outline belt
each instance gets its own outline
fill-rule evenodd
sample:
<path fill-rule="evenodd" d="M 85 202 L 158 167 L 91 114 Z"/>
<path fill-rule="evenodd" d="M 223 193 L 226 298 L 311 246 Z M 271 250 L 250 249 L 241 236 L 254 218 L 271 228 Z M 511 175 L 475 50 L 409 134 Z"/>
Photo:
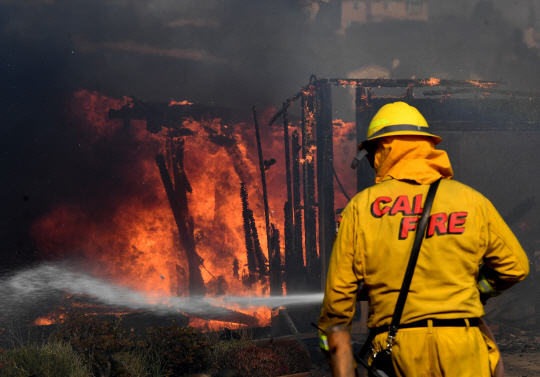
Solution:
<path fill-rule="evenodd" d="M 431 319 L 433 322 L 433 327 L 466 327 L 467 325 L 465 319 Z M 399 329 L 410 328 L 417 328 L 428 327 L 428 318 L 423 320 L 417 321 L 411 323 L 403 324 L 399 324 Z M 377 335 L 389 331 L 389 325 L 386 325 L 370 329 L 370 335 L 376 336 Z M 471 327 L 479 327 L 479 318 L 468 318 L 470 328 Z"/>

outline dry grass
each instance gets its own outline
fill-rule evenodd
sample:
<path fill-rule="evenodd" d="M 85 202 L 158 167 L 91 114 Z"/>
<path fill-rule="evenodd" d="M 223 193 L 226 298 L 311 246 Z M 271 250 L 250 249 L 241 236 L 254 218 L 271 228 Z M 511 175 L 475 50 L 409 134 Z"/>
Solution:
<path fill-rule="evenodd" d="M 25 377 L 34 375 L 37 377 L 93 377 L 88 367 L 84 363 L 81 357 L 72 349 L 70 345 L 62 342 L 51 342 L 41 345 L 33 344 L 23 347 L 17 347 L 0 353 L 0 376 L 4 377 Z"/>

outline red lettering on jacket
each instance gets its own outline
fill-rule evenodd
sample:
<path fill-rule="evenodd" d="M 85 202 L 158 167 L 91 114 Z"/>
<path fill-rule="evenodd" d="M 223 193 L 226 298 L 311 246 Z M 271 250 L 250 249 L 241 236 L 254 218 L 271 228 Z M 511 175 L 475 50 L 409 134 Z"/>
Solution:
<path fill-rule="evenodd" d="M 376 218 L 380 218 L 385 214 L 391 209 L 390 207 L 386 207 L 380 208 L 380 203 L 387 204 L 385 203 L 389 203 L 393 200 L 392 199 L 388 197 L 378 197 L 373 203 L 371 207 L 371 214 Z"/>
<path fill-rule="evenodd" d="M 389 214 L 390 216 L 394 216 L 395 215 L 399 212 L 401 212 L 404 216 L 413 214 L 412 213 L 411 208 L 408 197 L 404 195 L 402 195 L 397 198 Z"/>
<path fill-rule="evenodd" d="M 421 207 L 422 203 L 422 194 L 418 194 L 420 195 L 416 195 L 413 199 L 413 210 L 414 208 L 413 214 L 416 215 L 421 215 L 423 211 L 423 208 Z"/>
<path fill-rule="evenodd" d="M 466 212 L 455 212 L 450 214 L 449 219 L 448 229 L 448 233 L 453 234 L 462 234 L 466 228 L 462 227 L 457 227 L 465 224 L 468 213 Z"/>
<path fill-rule="evenodd" d="M 417 226 L 418 221 L 419 217 L 403 217 L 401 221 L 401 223 L 399 233 L 399 239 L 402 240 L 407 238 L 409 234 L 409 231 L 415 231 Z"/>
<path fill-rule="evenodd" d="M 444 235 L 448 233 L 448 231 L 446 227 L 446 223 L 448 219 L 448 215 L 445 213 L 439 213 L 437 214 L 431 215 L 428 224 L 428 229 L 427 233 L 426 238 L 432 237 L 435 233 L 438 235 Z"/>

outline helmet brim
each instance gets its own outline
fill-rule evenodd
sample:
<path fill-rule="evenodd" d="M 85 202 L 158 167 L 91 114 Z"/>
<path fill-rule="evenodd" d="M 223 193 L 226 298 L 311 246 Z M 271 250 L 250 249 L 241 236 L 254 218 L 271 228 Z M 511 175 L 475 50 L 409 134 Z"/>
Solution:
<path fill-rule="evenodd" d="M 442 141 L 442 138 L 436 135 L 429 133 L 418 131 L 396 131 L 394 132 L 390 132 L 378 135 L 374 137 L 369 138 L 360 144 L 362 144 L 372 141 L 379 138 L 391 136 L 426 136 L 432 138 L 436 146 L 438 144 Z"/>

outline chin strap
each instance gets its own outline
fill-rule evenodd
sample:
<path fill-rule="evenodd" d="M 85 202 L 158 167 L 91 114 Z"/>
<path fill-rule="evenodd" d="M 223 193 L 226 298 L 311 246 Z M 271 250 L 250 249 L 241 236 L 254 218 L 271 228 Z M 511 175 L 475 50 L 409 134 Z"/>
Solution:
<path fill-rule="evenodd" d="M 361 148 L 353 160 L 351 164 L 351 168 L 354 169 L 356 169 L 359 163 L 368 153 L 368 150 Z"/>

